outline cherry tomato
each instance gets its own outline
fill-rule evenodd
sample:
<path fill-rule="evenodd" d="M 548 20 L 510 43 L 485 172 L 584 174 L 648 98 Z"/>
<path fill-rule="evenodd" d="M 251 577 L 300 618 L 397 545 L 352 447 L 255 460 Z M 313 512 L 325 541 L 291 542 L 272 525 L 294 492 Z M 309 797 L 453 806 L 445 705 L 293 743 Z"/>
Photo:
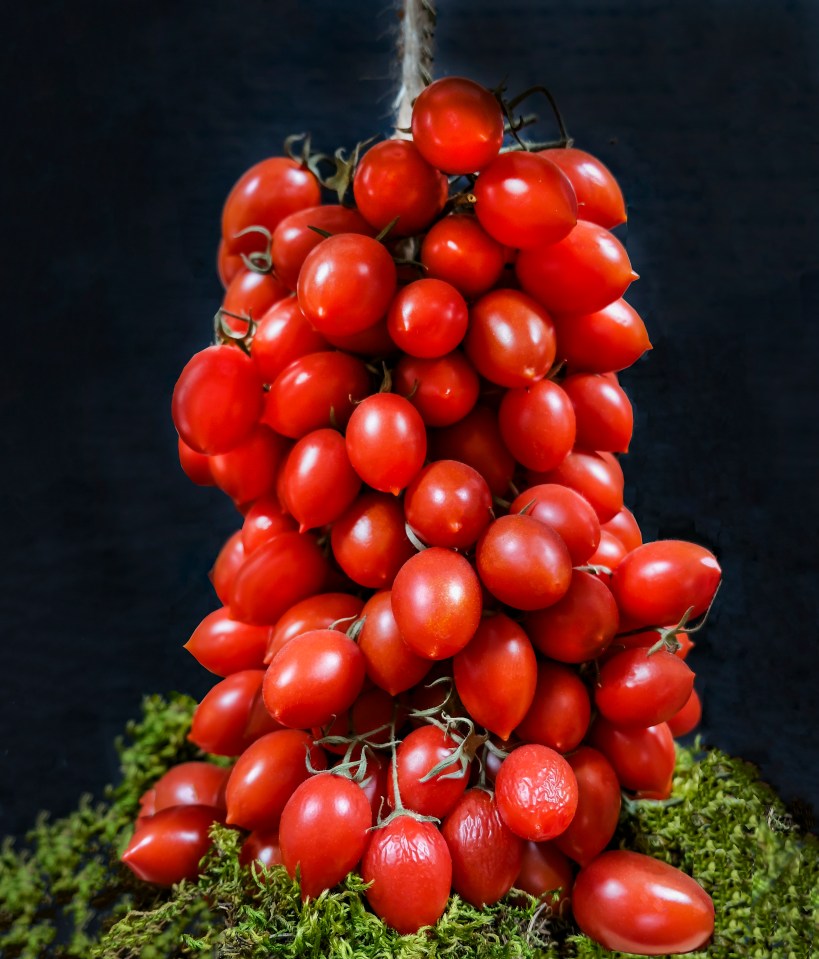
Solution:
<path fill-rule="evenodd" d="M 618 823 L 621 805 L 621 792 L 616 773 L 607 759 L 598 751 L 587 746 L 583 746 L 575 752 L 565 757 L 575 773 L 578 786 L 578 805 L 575 815 L 567 829 L 555 841 L 555 846 L 582 866 L 593 860 L 611 841 Z"/>
<path fill-rule="evenodd" d="M 398 218 L 390 236 L 409 236 L 421 232 L 442 210 L 448 196 L 448 183 L 446 178 L 426 161 L 413 143 L 406 140 L 387 140 L 374 145 L 361 158 L 354 177 L 353 188 L 356 205 L 363 217 L 379 231 Z"/>
<path fill-rule="evenodd" d="M 297 527 L 294 521 L 283 509 L 276 495 L 269 495 L 258 498 L 246 512 L 241 532 L 241 542 L 244 549 L 244 555 L 248 556 L 264 543 L 269 541 L 282 532 L 289 531 L 295 531 Z"/>
<path fill-rule="evenodd" d="M 427 675 L 432 665 L 428 658 L 420 656 L 408 647 L 401 637 L 392 609 L 391 591 L 387 590 L 377 593 L 368 600 L 362 611 L 363 625 L 358 638 L 358 644 L 364 658 L 367 675 L 379 687 L 394 696 L 416 685 Z"/>
<path fill-rule="evenodd" d="M 515 470 L 515 460 L 506 447 L 502 438 L 495 413 L 486 407 L 479 405 L 453 426 L 435 431 L 430 437 L 431 456 L 436 459 L 453 459 L 463 462 L 472 467 L 484 477 L 493 495 L 501 496 L 506 493 Z"/>
<path fill-rule="evenodd" d="M 211 486 L 215 485 L 211 470 L 210 459 L 207 455 L 198 452 L 187 445 L 182 438 L 178 436 L 178 452 L 181 467 L 188 478 L 195 484 L 201 486 Z M 477 379 L 476 381 L 476 398 L 477 396 Z"/>
<path fill-rule="evenodd" d="M 606 377 L 591 373 L 576 373 L 566 377 L 561 386 L 571 402 L 574 409 L 576 422 L 576 444 L 582 448 L 627 453 L 633 430 L 633 413 L 630 401 L 624 391 L 615 383 L 610 382 Z"/>
<path fill-rule="evenodd" d="M 272 306 L 289 295 L 287 287 L 272 273 L 262 273 L 243 268 L 232 280 L 225 293 L 221 308 L 228 313 L 240 316 L 247 316 L 250 320 L 258 322 Z M 249 323 L 226 314 L 222 320 L 230 329 L 243 334 L 248 332 Z"/>
<path fill-rule="evenodd" d="M 422 467 L 426 457 L 427 445 L 426 430 L 421 416 L 407 399 L 392 393 L 378 393 L 363 400 L 356 408 L 350 418 L 346 434 L 346 447 L 352 467 L 365 483 L 379 491 L 397 493 L 409 484 Z"/>
<path fill-rule="evenodd" d="M 556 243 L 569 235 L 577 221 L 577 202 L 571 183 L 560 169 L 544 157 L 525 152 L 510 152 L 500 155 L 480 173 L 473 188 L 476 216 L 486 232 L 500 243 L 520 249 Z"/>
<path fill-rule="evenodd" d="M 701 723 L 702 709 L 700 698 L 694 688 L 691 693 L 685 705 L 667 721 L 670 732 L 676 738 L 686 735 L 694 730 Z"/>
<path fill-rule="evenodd" d="M 211 454 L 226 453 L 247 439 L 261 416 L 263 396 L 262 386 L 250 357 L 234 346 L 211 346 L 193 356 L 185 366 L 175 386 L 172 401 L 172 418 L 177 431 L 187 446 L 200 453 Z"/>
<path fill-rule="evenodd" d="M 576 878 L 572 898 L 574 918 L 582 931 L 605 948 L 643 955 L 663 955 L 689 952 L 704 946 L 714 931 L 714 907 L 711 898 L 695 880 L 669 864 L 638 853 L 622 850 L 613 850 L 603 854 L 583 868 Z"/>
<path fill-rule="evenodd" d="M 482 620 L 472 640 L 453 660 L 453 675 L 458 696 L 471 717 L 480 725 L 504 739 L 508 738 L 527 713 L 535 695 L 538 667 L 532 645 L 522 628 L 505 614 L 498 614 Z"/>
<path fill-rule="evenodd" d="M 554 529 L 527 515 L 516 514 L 501 517 L 491 524 L 478 542 L 476 554 L 477 568 L 481 581 L 493 596 L 516 609 L 529 610 L 541 609 L 557 602 L 568 591 L 572 576 L 571 559 L 566 545 Z"/>
<path fill-rule="evenodd" d="M 573 146 L 541 151 L 540 155 L 544 156 L 559 167 L 571 182 L 577 198 L 578 216 L 608 229 L 625 222 L 627 218 L 624 200 L 616 180 L 608 168 L 599 159 Z"/>
<path fill-rule="evenodd" d="M 448 174 L 463 174 L 474 173 L 484 168 L 497 156 L 503 141 L 504 121 L 500 105 L 491 92 L 473 81 L 462 77 L 447 77 L 435 81 L 424 89 L 414 103 L 412 114 L 412 136 L 414 144 L 427 162 Z"/>
<path fill-rule="evenodd" d="M 361 867 L 362 878 L 369 885 L 365 892 L 368 902 L 376 914 L 400 934 L 416 933 L 422 926 L 435 924 L 446 908 L 452 879 L 452 861 L 445 841 L 436 827 L 428 821 L 420 821 L 408 816 L 399 816 L 384 826 L 373 831 L 363 857 Z"/>
<path fill-rule="evenodd" d="M 603 524 L 601 528 L 616 536 L 623 544 L 629 553 L 642 544 L 642 534 L 634 516 L 628 508 L 624 507 L 610 520 Z"/>
<path fill-rule="evenodd" d="M 271 632 L 265 662 L 269 663 L 280 649 L 296 636 L 309 631 L 334 627 L 344 633 L 361 614 L 364 604 L 360 598 L 346 593 L 333 592 L 315 595 L 296 603 L 281 616 Z"/>
<path fill-rule="evenodd" d="M 602 525 L 613 517 L 623 508 L 624 479 L 622 470 L 615 458 L 607 459 L 599 453 L 573 449 L 557 467 L 546 472 L 527 474 L 527 480 L 533 484 L 540 483 L 556 483 L 573 489 L 582 495 L 592 505 Z"/>
<path fill-rule="evenodd" d="M 274 304 L 260 319 L 251 344 L 251 357 L 263 382 L 271 384 L 290 363 L 308 354 L 328 351 L 328 342 L 309 325 L 295 297 L 289 297 Z"/>
<path fill-rule="evenodd" d="M 408 559 L 396 575 L 392 588 L 391 599 L 393 614 L 404 642 L 418 655 L 431 659 L 444 659 L 460 651 L 473 637 L 481 619 L 482 599 L 480 584 L 472 566 L 465 558 L 453 551 L 433 546 Z"/>
<path fill-rule="evenodd" d="M 299 522 L 301 532 L 333 522 L 352 504 L 361 489 L 361 481 L 350 463 L 344 437 L 333 429 L 322 429 L 311 432 L 297 442 L 288 456 L 283 468 L 283 490 L 287 507 Z"/>
<path fill-rule="evenodd" d="M 275 157 L 260 161 L 244 173 L 232 188 L 226 200 L 222 215 L 222 234 L 228 253 L 250 253 L 259 248 L 261 237 L 255 232 L 240 237 L 236 235 L 251 226 L 262 226 L 272 233 L 282 219 L 295 211 L 317 205 L 320 201 L 320 187 L 314 175 L 291 158 Z"/>
<path fill-rule="evenodd" d="M 265 674 L 263 670 L 244 670 L 232 674 L 215 685 L 204 697 L 195 710 L 188 739 L 207 753 L 226 756 L 238 756 L 245 750 L 251 740 L 247 735 L 246 728 L 254 706 L 256 695 L 260 691 Z M 271 718 L 269 732 L 276 728 L 277 724 Z"/>
<path fill-rule="evenodd" d="M 369 801 L 359 785 L 340 776 L 324 773 L 303 781 L 291 795 L 281 815 L 279 838 L 283 862 L 291 877 L 295 877 L 298 869 L 302 899 L 315 898 L 322 892 L 334 886 L 347 876 L 359 863 L 368 841 L 368 831 L 372 824 L 372 812 Z"/>
<path fill-rule="evenodd" d="M 600 523 L 591 505 L 577 492 L 567 487 L 554 484 L 541 484 L 525 490 L 514 499 L 510 506 L 510 513 L 521 513 L 528 506 L 526 513 L 537 520 L 554 528 L 564 541 L 569 551 L 573 565 L 583 565 L 597 548 L 600 537 Z"/>
<path fill-rule="evenodd" d="M 227 288 L 231 281 L 241 270 L 245 269 L 243 262 L 240 255 L 230 253 L 224 240 L 221 239 L 218 246 L 217 255 L 217 270 L 219 278 L 223 288 Z"/>
<path fill-rule="evenodd" d="M 210 828 L 215 821 L 223 821 L 223 810 L 203 805 L 179 805 L 161 810 L 147 820 L 135 833 L 121 859 L 141 880 L 167 887 L 184 879 L 195 880 L 199 874 L 199 863 L 211 847 Z"/>
<path fill-rule="evenodd" d="M 598 311 L 590 313 L 558 314 L 553 317 L 557 338 L 557 357 L 566 361 L 571 370 L 598 373 L 623 370 L 635 363 L 646 351 L 652 349 L 644 323 L 634 309 L 622 299 L 618 299 Z"/>
<path fill-rule="evenodd" d="M 268 868 L 282 864 L 282 857 L 277 832 L 271 832 L 253 831 L 247 838 L 243 844 L 240 852 L 239 861 L 241 865 L 246 867 L 257 861 Z"/>
<path fill-rule="evenodd" d="M 575 414 L 570 400 L 560 386 L 549 380 L 541 380 L 526 388 L 509 389 L 501 402 L 498 419 L 503 441 L 518 462 L 531 470 L 548 471 L 558 468 L 570 452 L 575 442 Z"/>
<path fill-rule="evenodd" d="M 153 786 L 154 795 L 153 799 L 154 811 L 181 805 L 200 805 L 226 809 L 225 789 L 231 770 L 208 762 L 189 762 L 178 764 L 167 771 Z"/>
<path fill-rule="evenodd" d="M 629 552 L 620 539 L 607 530 L 601 529 L 600 541 L 596 550 L 588 559 L 588 564 L 602 566 L 612 570 L 616 569 Z"/>
<path fill-rule="evenodd" d="M 421 358 L 437 358 L 449 353 L 457 347 L 465 335 L 469 321 L 469 314 L 465 300 L 455 287 L 439 279 L 420 279 L 402 288 L 393 301 L 387 317 L 387 325 L 391 338 L 401 350 L 410 355 Z"/>
<path fill-rule="evenodd" d="M 578 220 L 577 224 L 567 236 L 559 242 L 524 249 L 517 259 L 515 269 L 522 288 L 545 306 L 550 313 L 588 313 L 600 310 L 620 298 L 633 280 L 637 278 L 625 250 L 618 240 L 606 230 L 590 222 Z"/>
<path fill-rule="evenodd" d="M 437 726 L 425 724 L 409 733 L 398 746 L 395 760 L 398 782 L 398 790 L 404 807 L 424 815 L 442 818 L 452 810 L 465 791 L 468 781 L 468 774 L 459 775 L 459 765 L 457 761 L 427 781 L 422 781 L 436 765 L 452 756 L 458 744 L 454 739 Z M 392 774 L 388 781 L 388 799 L 391 806 L 395 807 L 394 784 Z"/>
<path fill-rule="evenodd" d="M 557 848 L 556 841 L 550 842 L 536 842 L 528 841 L 523 843 L 521 867 L 514 885 L 548 903 L 553 914 L 561 915 L 565 908 L 565 903 L 569 902 L 573 881 L 573 870 L 570 860 Z"/>
<path fill-rule="evenodd" d="M 539 842 L 554 838 L 567 828 L 576 810 L 578 799 L 577 783 L 571 767 L 560 754 L 545 746 L 527 743 L 517 748 L 504 759 L 495 779 L 496 801 L 501 817 L 513 832 L 521 838 Z"/>
<path fill-rule="evenodd" d="M 623 728 L 615 726 L 599 716 L 591 726 L 588 743 L 605 755 L 613 767 L 622 786 L 628 790 L 658 792 L 666 789 L 672 777 L 675 763 L 675 754 L 673 737 L 665 723 L 646 728 Z"/>
<path fill-rule="evenodd" d="M 308 779 L 307 756 L 314 769 L 325 769 L 326 758 L 322 750 L 313 744 L 310 735 L 301 730 L 281 729 L 261 737 L 248 747 L 236 762 L 227 784 L 226 793 L 228 823 L 247 829 L 268 831 L 277 829 L 283 809 L 297 786 Z"/>
<path fill-rule="evenodd" d="M 595 689 L 595 703 L 601 714 L 612 723 L 621 727 L 649 727 L 668 720 L 682 709 L 693 691 L 694 673 L 682 660 L 664 648 L 650 654 L 643 648 L 634 648 L 615 653 L 602 667 Z"/>
<path fill-rule="evenodd" d="M 618 567 L 612 579 L 612 590 L 622 614 L 638 625 L 649 624 L 678 623 L 687 609 L 692 608 L 691 618 L 699 617 L 708 607 L 721 580 L 721 570 L 714 555 L 702 546 L 678 540 L 661 540 L 640 546 L 629 554 Z"/>
<path fill-rule="evenodd" d="M 455 460 L 439 460 L 430 464 L 419 473 L 406 490 L 404 501 L 404 509 L 408 524 L 420 539 L 428 545 L 464 550 L 473 546 L 492 519 L 492 497 L 485 479 L 470 466 Z"/>
<path fill-rule="evenodd" d="M 391 586 L 396 575 L 406 561 L 417 552 L 406 535 L 404 514 L 401 504 L 394 496 L 381 493 L 365 493 L 359 497 L 333 525 L 331 533 L 332 552 L 341 569 L 355 582 L 365 587 L 378 589 Z"/>
<path fill-rule="evenodd" d="M 588 691 L 576 672 L 566 666 L 556 663 L 540 661 L 536 667 L 536 684 L 530 706 L 517 725 L 516 734 L 522 741 L 547 746 L 560 753 L 566 753 L 578 747 L 587 731 L 591 716 L 591 706 Z"/>
<path fill-rule="evenodd" d="M 456 351 L 443 357 L 431 359 L 422 359 L 402 355 L 394 371 L 394 391 L 406 397 L 418 411 L 427 426 L 439 427 L 448 426 L 461 420 L 471 411 L 478 399 L 479 381 L 475 370 L 461 352 Z"/>
<path fill-rule="evenodd" d="M 217 486 L 237 503 L 248 503 L 270 492 L 274 488 L 280 465 L 289 444 L 284 438 L 265 426 L 259 424 L 243 442 L 226 453 L 212 456 L 211 461 L 211 471 Z"/>
<path fill-rule="evenodd" d="M 231 535 L 223 545 L 215 561 L 209 576 L 219 599 L 225 606 L 229 604 L 235 578 L 238 571 L 245 559 L 245 552 L 243 547 L 241 530 Z"/>
<path fill-rule="evenodd" d="M 207 615 L 184 646 L 205 669 L 222 677 L 244 670 L 263 668 L 264 653 L 267 647 L 269 628 L 249 625 L 231 618 L 229 609 L 221 608 Z"/>
<path fill-rule="evenodd" d="M 421 244 L 420 260 L 426 268 L 426 276 L 443 280 L 451 284 L 466 297 L 472 299 L 485 293 L 495 285 L 503 272 L 506 257 L 504 247 L 485 232 L 474 216 L 463 214 L 450 214 L 432 225 Z"/>

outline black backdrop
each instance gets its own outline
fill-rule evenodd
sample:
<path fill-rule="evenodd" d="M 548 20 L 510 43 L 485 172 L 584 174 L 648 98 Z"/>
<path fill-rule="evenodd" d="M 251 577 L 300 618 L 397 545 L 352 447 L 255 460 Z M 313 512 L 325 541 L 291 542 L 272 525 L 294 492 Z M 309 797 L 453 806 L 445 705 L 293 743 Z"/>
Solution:
<path fill-rule="evenodd" d="M 159 2 L 153 0 L 69 3 L 42 0 L 24 9 L 6 4 L 2 44 L 4 348 L 0 384 L 0 494 L 4 555 L 0 592 L 4 681 L 0 698 L 0 832 L 22 832 L 43 806 L 61 813 L 117 775 L 112 741 L 147 692 L 180 689 L 201 696 L 211 680 L 180 647 L 202 616 L 216 605 L 205 574 L 238 516 L 218 494 L 189 486 L 177 464 L 168 400 L 185 359 L 206 344 L 219 293 L 214 264 L 221 201 L 235 178 L 254 161 L 278 151 L 286 133 L 310 130 L 320 148 L 348 145 L 390 127 L 395 13 L 389 2 Z M 628 499 L 648 538 L 681 536 L 717 551 L 726 574 L 718 606 L 692 660 L 701 677 L 707 740 L 755 761 L 787 798 L 819 802 L 815 740 L 817 602 L 817 314 L 819 310 L 819 153 L 816 148 L 819 9 L 811 0 L 730 3 L 699 0 L 512 0 L 441 0 L 436 65 L 438 75 L 464 73 L 493 85 L 506 74 L 513 90 L 544 81 L 556 92 L 578 144 L 601 156 L 619 176 L 629 204 L 628 249 L 641 278 L 629 296 L 648 324 L 656 350 L 623 378 L 637 411 L 635 442 L 625 462 Z"/>

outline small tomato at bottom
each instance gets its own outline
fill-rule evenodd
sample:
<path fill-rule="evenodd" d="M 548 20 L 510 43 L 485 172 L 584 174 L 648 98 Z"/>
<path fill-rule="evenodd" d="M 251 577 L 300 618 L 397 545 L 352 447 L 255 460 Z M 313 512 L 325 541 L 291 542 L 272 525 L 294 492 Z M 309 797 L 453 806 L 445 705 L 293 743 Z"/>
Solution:
<path fill-rule="evenodd" d="M 199 873 L 199 863 L 211 847 L 210 828 L 213 822 L 224 822 L 224 811 L 214 807 L 199 805 L 185 805 L 166 808 L 146 819 L 135 833 L 121 859 L 141 880 L 167 887 L 184 879 L 195 879 Z"/>

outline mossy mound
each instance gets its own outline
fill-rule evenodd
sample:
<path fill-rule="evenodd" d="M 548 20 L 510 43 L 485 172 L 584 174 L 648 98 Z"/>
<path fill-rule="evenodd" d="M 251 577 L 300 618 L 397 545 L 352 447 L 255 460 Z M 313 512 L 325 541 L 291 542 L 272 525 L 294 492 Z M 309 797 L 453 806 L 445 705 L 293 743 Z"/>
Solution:
<path fill-rule="evenodd" d="M 139 882 L 117 860 L 130 835 L 141 793 L 172 765 L 198 756 L 186 739 L 194 702 L 185 696 L 168 699 L 146 698 L 142 720 L 129 726 L 127 743 L 120 744 L 123 779 L 98 806 L 86 798 L 72 815 L 52 823 L 42 815 L 20 851 L 8 840 L 0 853 L 0 956 L 30 959 L 73 957 L 80 959 L 169 959 L 182 956 L 255 957 L 328 957 L 332 959 L 412 959 L 424 957 L 539 957 L 543 959 L 614 959 L 623 955 L 600 948 L 528 897 L 511 895 L 492 909 L 477 911 L 455 897 L 435 929 L 403 938 L 385 927 L 367 908 L 360 879 L 352 876 L 340 887 L 303 906 L 297 888 L 281 868 L 252 872 L 238 865 L 239 833 L 215 826 L 215 846 L 198 883 L 183 883 L 171 890 L 156 890 Z M 819 843 L 794 825 L 781 801 L 748 764 L 712 749 L 706 752 L 682 748 L 679 754 L 672 801 L 627 803 L 616 839 L 624 846 L 662 858 L 695 875 L 714 899 L 717 919 L 714 941 L 706 950 L 688 955 L 701 959 L 807 959 L 819 954 Z"/>

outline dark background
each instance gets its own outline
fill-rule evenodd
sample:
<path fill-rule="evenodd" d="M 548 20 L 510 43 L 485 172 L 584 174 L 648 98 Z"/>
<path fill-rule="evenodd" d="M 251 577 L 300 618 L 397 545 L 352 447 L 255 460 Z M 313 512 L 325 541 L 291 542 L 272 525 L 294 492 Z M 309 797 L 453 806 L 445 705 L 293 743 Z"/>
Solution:
<path fill-rule="evenodd" d="M 0 444 L 2 687 L 0 706 L 0 832 L 23 832 L 43 806 L 61 814 L 117 776 L 112 742 L 148 692 L 178 689 L 200 696 L 212 681 L 181 647 L 198 621 L 217 605 L 205 575 L 221 543 L 238 525 L 237 515 L 220 494 L 190 486 L 178 467 L 169 409 L 171 389 L 185 360 L 206 344 L 220 293 L 214 266 L 221 202 L 234 179 L 253 162 L 279 151 L 284 135 L 310 129 L 319 148 L 347 145 L 390 127 L 395 15 L 390 2 L 93 2 L 45 2 L 25 8 L 6 4 L 1 45 L 3 337 Z M 819 300 L 819 156 L 817 145 L 818 6 L 810 0 L 735 2 L 442 0 L 437 37 L 437 75 L 465 73 L 493 86 L 507 74 L 511 91 L 546 82 L 558 96 L 577 144 L 603 157 L 619 177 L 629 205 L 628 250 L 641 278 L 628 295 L 648 324 L 656 350 L 623 378 L 637 411 L 635 442 L 625 462 L 628 499 L 648 538 L 683 536 L 713 548 L 725 568 L 725 587 L 693 658 L 705 704 L 706 740 L 754 761 L 787 799 L 819 803 L 816 745 L 817 339 Z"/>

